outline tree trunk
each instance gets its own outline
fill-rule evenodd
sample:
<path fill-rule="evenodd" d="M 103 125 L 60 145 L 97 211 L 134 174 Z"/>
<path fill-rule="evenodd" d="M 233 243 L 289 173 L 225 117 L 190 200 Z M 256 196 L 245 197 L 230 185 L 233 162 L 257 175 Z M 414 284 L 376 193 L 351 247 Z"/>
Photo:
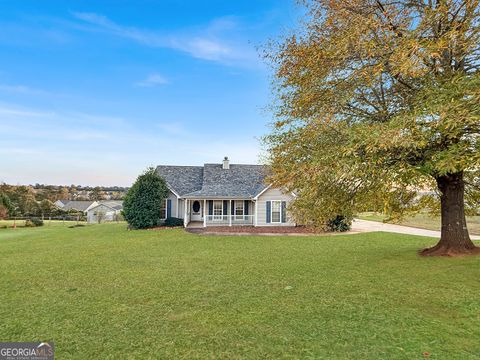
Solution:
<path fill-rule="evenodd" d="M 422 250 L 420 255 L 429 256 L 451 256 L 473 254 L 480 254 L 480 248 L 476 247 L 470 239 L 466 223 L 464 203 L 464 195 L 465 185 L 463 177 L 463 172 L 449 174 L 436 178 L 438 188 L 441 194 L 441 237 L 439 243 L 433 247 Z"/>

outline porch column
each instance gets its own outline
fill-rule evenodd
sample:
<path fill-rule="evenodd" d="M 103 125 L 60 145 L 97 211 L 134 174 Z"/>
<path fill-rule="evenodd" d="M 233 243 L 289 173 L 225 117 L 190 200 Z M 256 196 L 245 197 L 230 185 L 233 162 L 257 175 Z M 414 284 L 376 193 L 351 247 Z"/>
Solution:
<path fill-rule="evenodd" d="M 207 219 L 207 201 L 205 198 L 204 201 L 203 211 L 204 215 L 204 222 L 203 227 L 206 227 Z"/>
<path fill-rule="evenodd" d="M 231 212 L 232 206 L 231 207 L 232 203 L 232 201 L 230 198 L 229 203 L 229 208 L 227 212 L 227 213 L 230 212 L 229 221 L 229 226 L 232 226 L 232 216 Z"/>
<path fill-rule="evenodd" d="M 255 200 L 255 207 L 254 222 L 254 226 L 257 226 L 258 209 L 258 200 Z"/>
<path fill-rule="evenodd" d="M 185 199 L 184 202 L 184 226 L 187 227 L 188 223 L 187 215 L 188 203 L 188 199 Z"/>

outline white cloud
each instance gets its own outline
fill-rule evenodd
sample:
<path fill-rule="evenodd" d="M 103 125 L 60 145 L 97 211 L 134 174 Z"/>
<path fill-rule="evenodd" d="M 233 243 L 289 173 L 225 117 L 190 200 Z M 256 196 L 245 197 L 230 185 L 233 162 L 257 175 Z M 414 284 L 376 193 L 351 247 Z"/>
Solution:
<path fill-rule="evenodd" d="M 74 112 L 57 112 L 26 108 L 13 105 L 0 103 L 0 124 L 4 138 L 10 137 L 25 140 L 45 142 L 54 141 L 58 143 L 64 141 L 81 142 L 87 140 L 95 140 L 111 138 L 111 133 L 112 118 L 85 114 Z"/>
<path fill-rule="evenodd" d="M 12 93 L 18 93 L 30 95 L 44 95 L 51 94 L 48 92 L 43 90 L 31 88 L 32 87 L 22 85 L 18 85 L 0 84 L 0 91 Z"/>
<path fill-rule="evenodd" d="M 148 166 L 161 164 L 200 165 L 206 162 L 220 162 L 223 156 L 228 156 L 236 163 L 256 163 L 259 158 L 260 148 L 257 141 L 247 136 L 239 136 L 237 132 L 226 133 L 221 136 L 208 130 L 187 126 L 188 122 L 166 121 L 145 124 L 139 123 L 138 119 L 120 118 L 98 114 L 89 114 L 66 110 L 50 111 L 42 109 L 20 107 L 12 104 L 0 103 L 0 127 L 2 135 L 2 143 L 0 147 L 2 162 L 1 180 L 11 183 L 35 183 L 109 185 L 130 185 L 137 175 Z M 48 161 L 37 162 L 39 157 Z M 203 144 L 210 144 L 206 148 Z"/>
<path fill-rule="evenodd" d="M 135 83 L 136 86 L 141 87 L 154 87 L 156 86 L 168 84 L 169 82 L 166 78 L 161 75 L 157 73 L 153 73 L 149 75 L 148 75 L 145 79 L 139 82 Z"/>
<path fill-rule="evenodd" d="M 194 57 L 209 60 L 216 61 L 220 61 L 229 58 L 233 53 L 231 49 L 227 46 L 219 42 L 208 39 L 202 38 L 195 38 L 185 43 L 178 43 L 177 47 L 192 55 Z"/>
<path fill-rule="evenodd" d="M 165 122 L 157 123 L 156 126 L 163 131 L 170 134 L 177 135 L 186 135 L 184 136 L 190 135 L 186 130 L 182 123 L 171 121 L 169 122 Z"/>
<path fill-rule="evenodd" d="M 77 18 L 81 20 L 106 27 L 111 29 L 115 29 L 116 25 L 106 17 L 104 16 L 93 13 L 81 12 L 73 12 L 73 15 Z"/>
<path fill-rule="evenodd" d="M 0 104 L 0 113 L 3 117 L 7 116 L 32 117 L 36 118 L 43 117 L 49 117 L 54 115 L 55 113 L 54 112 L 34 111 L 27 109 L 20 108 L 7 105 Z"/>
<path fill-rule="evenodd" d="M 13 155 L 38 155 L 38 154 L 35 150 L 30 148 L 6 147 L 0 147 L 0 154 L 12 156 Z"/>
<path fill-rule="evenodd" d="M 34 96 L 37 97 L 47 97 L 66 98 L 70 98 L 73 96 L 69 94 L 61 92 L 54 92 L 47 90 L 26 85 L 20 84 L 14 84 L 0 83 L 0 92 L 4 93 L 24 95 L 30 97 Z"/>
<path fill-rule="evenodd" d="M 253 63 L 258 64 L 258 57 L 255 50 L 246 42 L 231 34 L 236 28 L 236 20 L 232 17 L 226 17 L 213 20 L 210 24 L 203 28 L 187 31 L 165 34 L 160 32 L 119 25 L 105 16 L 93 13 L 77 12 L 72 13 L 77 19 L 94 26 L 88 30 L 106 32 L 121 37 L 129 39 L 150 47 L 169 48 L 182 51 L 196 58 L 223 63 L 229 65 L 236 65 L 247 66 Z"/>
<path fill-rule="evenodd" d="M 73 15 L 78 19 L 90 24 L 95 25 L 99 28 L 112 33 L 116 35 L 134 40 L 149 46 L 162 47 L 166 45 L 166 39 L 152 32 L 140 30 L 136 28 L 123 26 L 117 24 L 109 19 L 105 16 L 93 13 L 77 12 L 73 12 Z"/>

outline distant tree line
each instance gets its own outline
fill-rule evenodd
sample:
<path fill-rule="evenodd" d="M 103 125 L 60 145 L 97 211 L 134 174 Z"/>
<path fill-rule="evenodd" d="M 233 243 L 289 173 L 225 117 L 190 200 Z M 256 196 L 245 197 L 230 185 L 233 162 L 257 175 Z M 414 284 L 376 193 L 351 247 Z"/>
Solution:
<path fill-rule="evenodd" d="M 41 184 L 29 185 L 9 185 L 4 183 L 0 185 L 0 219 L 16 217 L 25 217 L 34 216 L 43 217 L 47 215 L 52 216 L 58 216 L 66 213 L 54 204 L 56 200 L 119 200 L 123 198 L 128 188 L 114 187 L 107 188 L 97 187 L 83 187 L 74 185 L 68 186 L 40 185 Z"/>
<path fill-rule="evenodd" d="M 129 188 L 116 186 L 105 187 L 95 186 L 97 187 L 76 185 L 74 184 L 67 186 L 50 185 L 38 184 L 33 185 L 29 185 L 41 199 L 46 198 L 52 201 L 60 200 L 122 200 Z"/>

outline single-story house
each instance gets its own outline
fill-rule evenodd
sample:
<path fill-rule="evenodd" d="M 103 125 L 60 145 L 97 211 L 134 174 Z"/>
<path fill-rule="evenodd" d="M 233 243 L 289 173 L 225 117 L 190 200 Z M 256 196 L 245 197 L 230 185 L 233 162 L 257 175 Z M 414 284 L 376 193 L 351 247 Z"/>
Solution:
<path fill-rule="evenodd" d="M 117 221 L 120 219 L 120 215 L 123 208 L 123 201 L 109 200 L 105 201 L 99 201 L 95 206 L 91 207 L 87 210 L 87 222 L 90 223 L 106 222 L 113 221 Z"/>
<path fill-rule="evenodd" d="M 287 212 L 288 203 L 293 200 L 295 194 L 287 193 L 266 183 L 268 167 L 260 165 L 231 164 L 226 156 L 221 164 L 205 164 L 201 166 L 177 166 L 161 165 L 156 168 L 157 173 L 165 180 L 169 190 L 169 194 L 161 213 L 162 219 L 176 217 L 184 220 L 184 226 L 194 223 L 198 226 L 229 226 L 236 225 L 263 226 L 296 226 L 295 222 Z"/>

